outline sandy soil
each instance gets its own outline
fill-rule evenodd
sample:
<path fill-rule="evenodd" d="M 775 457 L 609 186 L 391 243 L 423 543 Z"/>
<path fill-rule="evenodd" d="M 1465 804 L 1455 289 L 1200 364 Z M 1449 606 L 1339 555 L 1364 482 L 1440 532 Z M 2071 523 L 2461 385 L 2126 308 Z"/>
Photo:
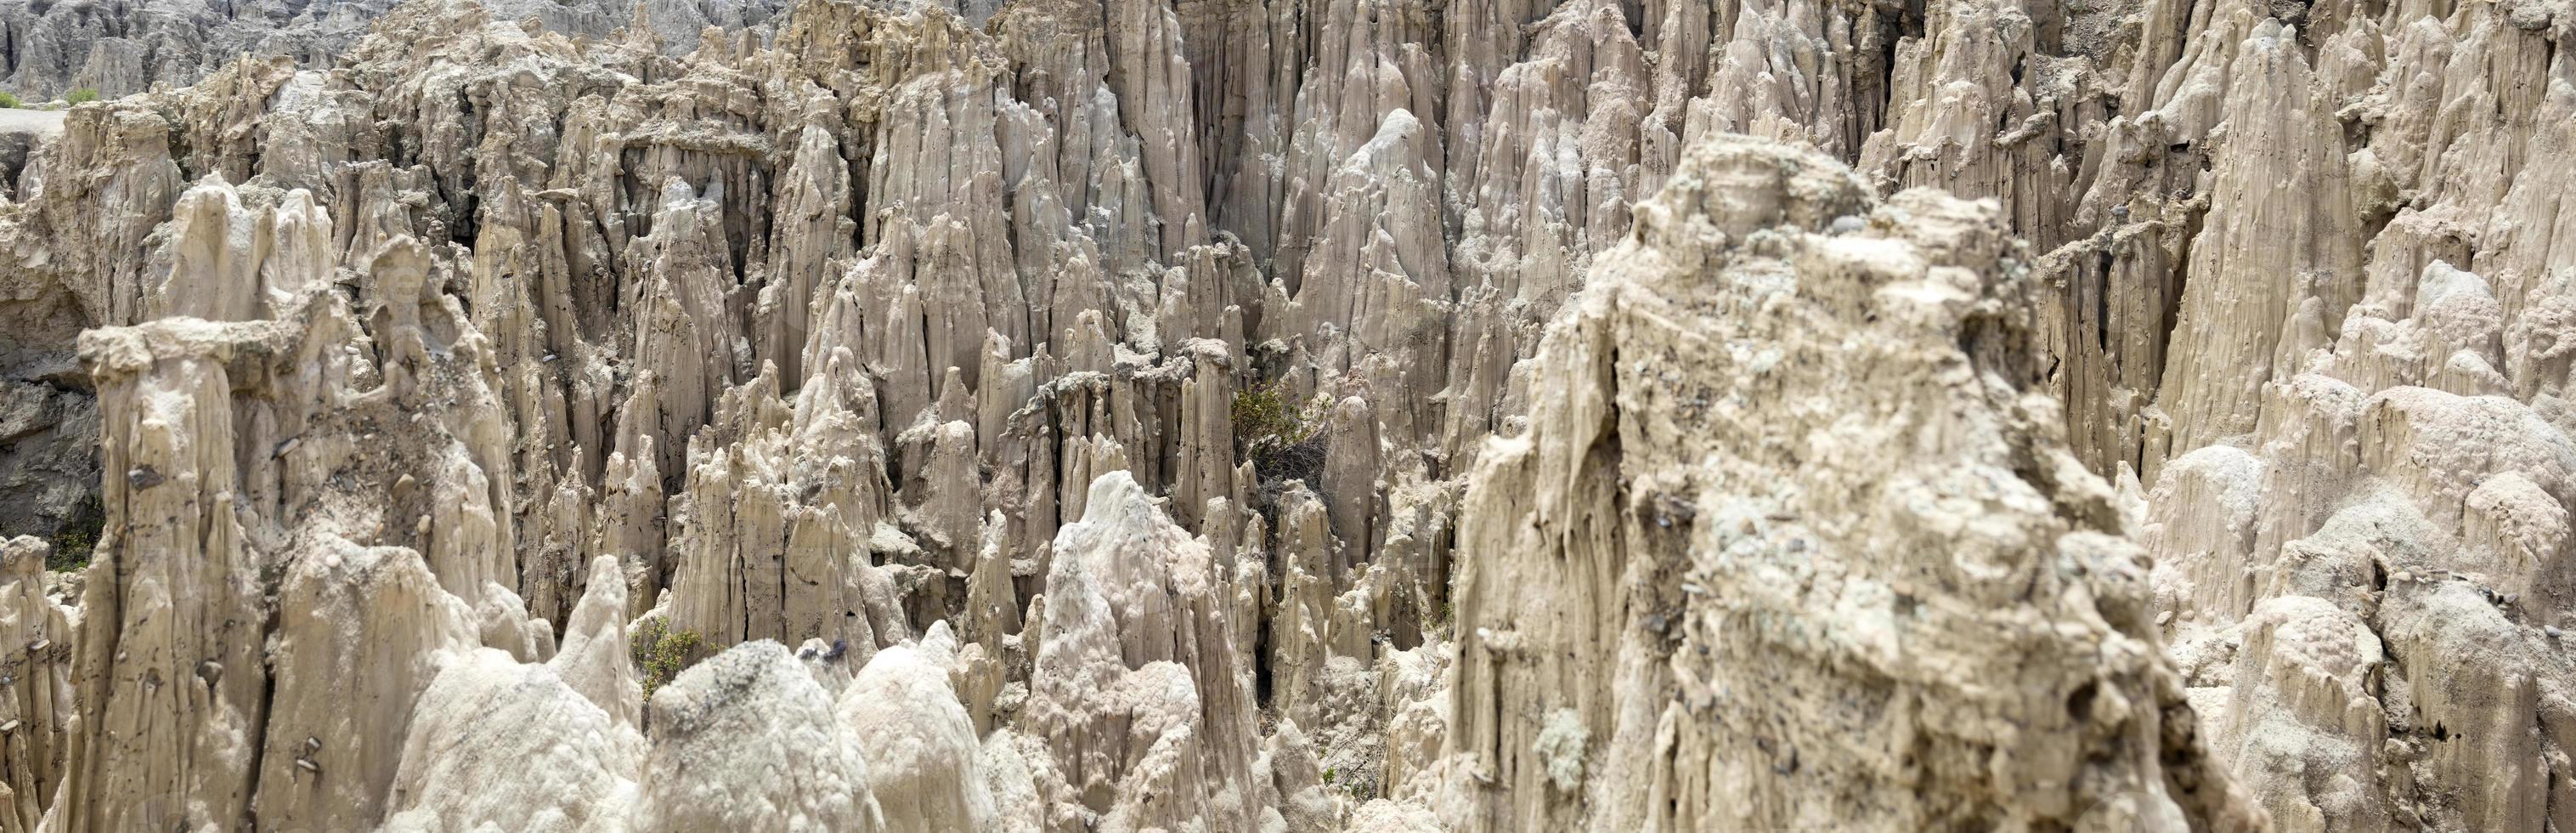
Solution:
<path fill-rule="evenodd" d="M 47 111 L 16 109 L 0 109 L 0 133 L 34 133 L 49 137 L 61 133 L 65 111 Z"/>

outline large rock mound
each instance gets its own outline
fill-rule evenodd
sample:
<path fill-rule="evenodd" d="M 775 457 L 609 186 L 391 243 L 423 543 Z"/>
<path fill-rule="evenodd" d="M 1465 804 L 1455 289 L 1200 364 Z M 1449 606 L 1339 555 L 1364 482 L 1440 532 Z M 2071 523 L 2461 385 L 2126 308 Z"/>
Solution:
<path fill-rule="evenodd" d="M 1448 751 L 1476 780 L 1459 821 L 1475 829 L 2003 829 L 2134 830 L 2239 829 L 2259 823 L 2196 735 L 2198 723 L 2157 640 L 2142 551 L 2125 536 L 2107 482 L 2083 469 L 2062 440 L 2055 401 L 2038 387 L 2032 279 L 1995 206 L 1915 189 L 1880 203 L 1846 167 L 1822 155 L 1752 139 L 1719 138 L 1693 148 L 1659 196 L 1639 206 L 1633 239 L 1603 255 L 1582 293 L 1541 345 L 1532 383 L 1561 394 L 1535 404 L 1527 436 L 1488 443 L 1466 494 L 1457 591 L 1461 640 Z"/>

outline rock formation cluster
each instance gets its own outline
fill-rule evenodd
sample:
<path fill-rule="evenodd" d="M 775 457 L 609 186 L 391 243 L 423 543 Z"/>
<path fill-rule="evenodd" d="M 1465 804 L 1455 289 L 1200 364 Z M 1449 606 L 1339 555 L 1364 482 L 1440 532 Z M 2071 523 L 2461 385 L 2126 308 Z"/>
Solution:
<path fill-rule="evenodd" d="M 54 99 L 82 90 L 109 97 L 192 84 L 230 60 L 248 54 L 289 57 L 305 68 L 330 69 L 398 0 L 266 0 L 208 2 L 204 0 L 25 0 L 0 7 L 0 88 L 33 102 Z M 598 0 L 484 0 L 485 7 L 506 19 L 535 19 L 554 32 L 596 38 L 636 22 L 683 47 L 705 26 L 769 32 L 787 9 L 783 0 L 646 0 L 635 5 Z"/>
<path fill-rule="evenodd" d="M 2576 564 L 2576 52 L 2569 0 L 1093 0 L 361 3 L 32 3 L 0 8 L 0 83 L 38 96 L 94 86 L 112 99 L 0 125 L 0 535 L 0 744 L 0 831 L 239 830 L 531 831 L 2576 830 L 2576 665 L 2568 657 Z"/>

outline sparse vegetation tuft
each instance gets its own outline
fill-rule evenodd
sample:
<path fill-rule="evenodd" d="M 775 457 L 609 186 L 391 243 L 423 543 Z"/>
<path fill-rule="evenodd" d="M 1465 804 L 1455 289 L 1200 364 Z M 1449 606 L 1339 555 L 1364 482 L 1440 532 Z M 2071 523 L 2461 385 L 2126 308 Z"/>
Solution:
<path fill-rule="evenodd" d="M 66 101 L 70 104 L 75 105 L 99 100 L 100 94 L 96 88 L 85 87 L 72 90 L 66 96 Z"/>
<path fill-rule="evenodd" d="M 1251 385 L 1238 393 L 1232 404 L 1230 415 L 1239 454 L 1252 461 L 1263 480 L 1301 479 L 1313 483 L 1321 475 L 1324 459 L 1323 413 L 1317 403 L 1298 403 L 1285 380 Z"/>
<path fill-rule="evenodd" d="M 23 104 L 19 97 L 14 94 L 6 92 L 0 92 L 0 109 L 21 109 Z"/>
<path fill-rule="evenodd" d="M 661 686 L 668 683 L 691 663 L 696 652 L 704 644 L 701 636 L 694 631 L 670 629 L 662 618 L 645 619 L 630 636 L 630 651 L 641 680 L 643 696 L 648 704 L 653 693 Z"/>
<path fill-rule="evenodd" d="M 105 521 L 102 503 L 97 495 L 92 494 L 76 505 L 71 515 L 49 541 L 52 551 L 47 560 L 46 568 L 51 571 L 68 571 L 83 569 L 92 561 Z"/>

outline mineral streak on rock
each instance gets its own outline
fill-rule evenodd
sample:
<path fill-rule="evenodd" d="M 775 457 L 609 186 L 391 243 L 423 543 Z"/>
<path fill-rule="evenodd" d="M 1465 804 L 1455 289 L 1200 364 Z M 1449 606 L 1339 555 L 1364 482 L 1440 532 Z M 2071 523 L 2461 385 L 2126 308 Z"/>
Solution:
<path fill-rule="evenodd" d="M 2576 9 L 2566 0 L 1653 0 L 895 0 L 154 2 L 0 6 L 0 87 L 46 110 L 0 110 L 0 831 L 1261 830 L 2550 830 L 2576 827 L 2576 663 L 2568 659 L 2576 501 L 2576 204 Z"/>

